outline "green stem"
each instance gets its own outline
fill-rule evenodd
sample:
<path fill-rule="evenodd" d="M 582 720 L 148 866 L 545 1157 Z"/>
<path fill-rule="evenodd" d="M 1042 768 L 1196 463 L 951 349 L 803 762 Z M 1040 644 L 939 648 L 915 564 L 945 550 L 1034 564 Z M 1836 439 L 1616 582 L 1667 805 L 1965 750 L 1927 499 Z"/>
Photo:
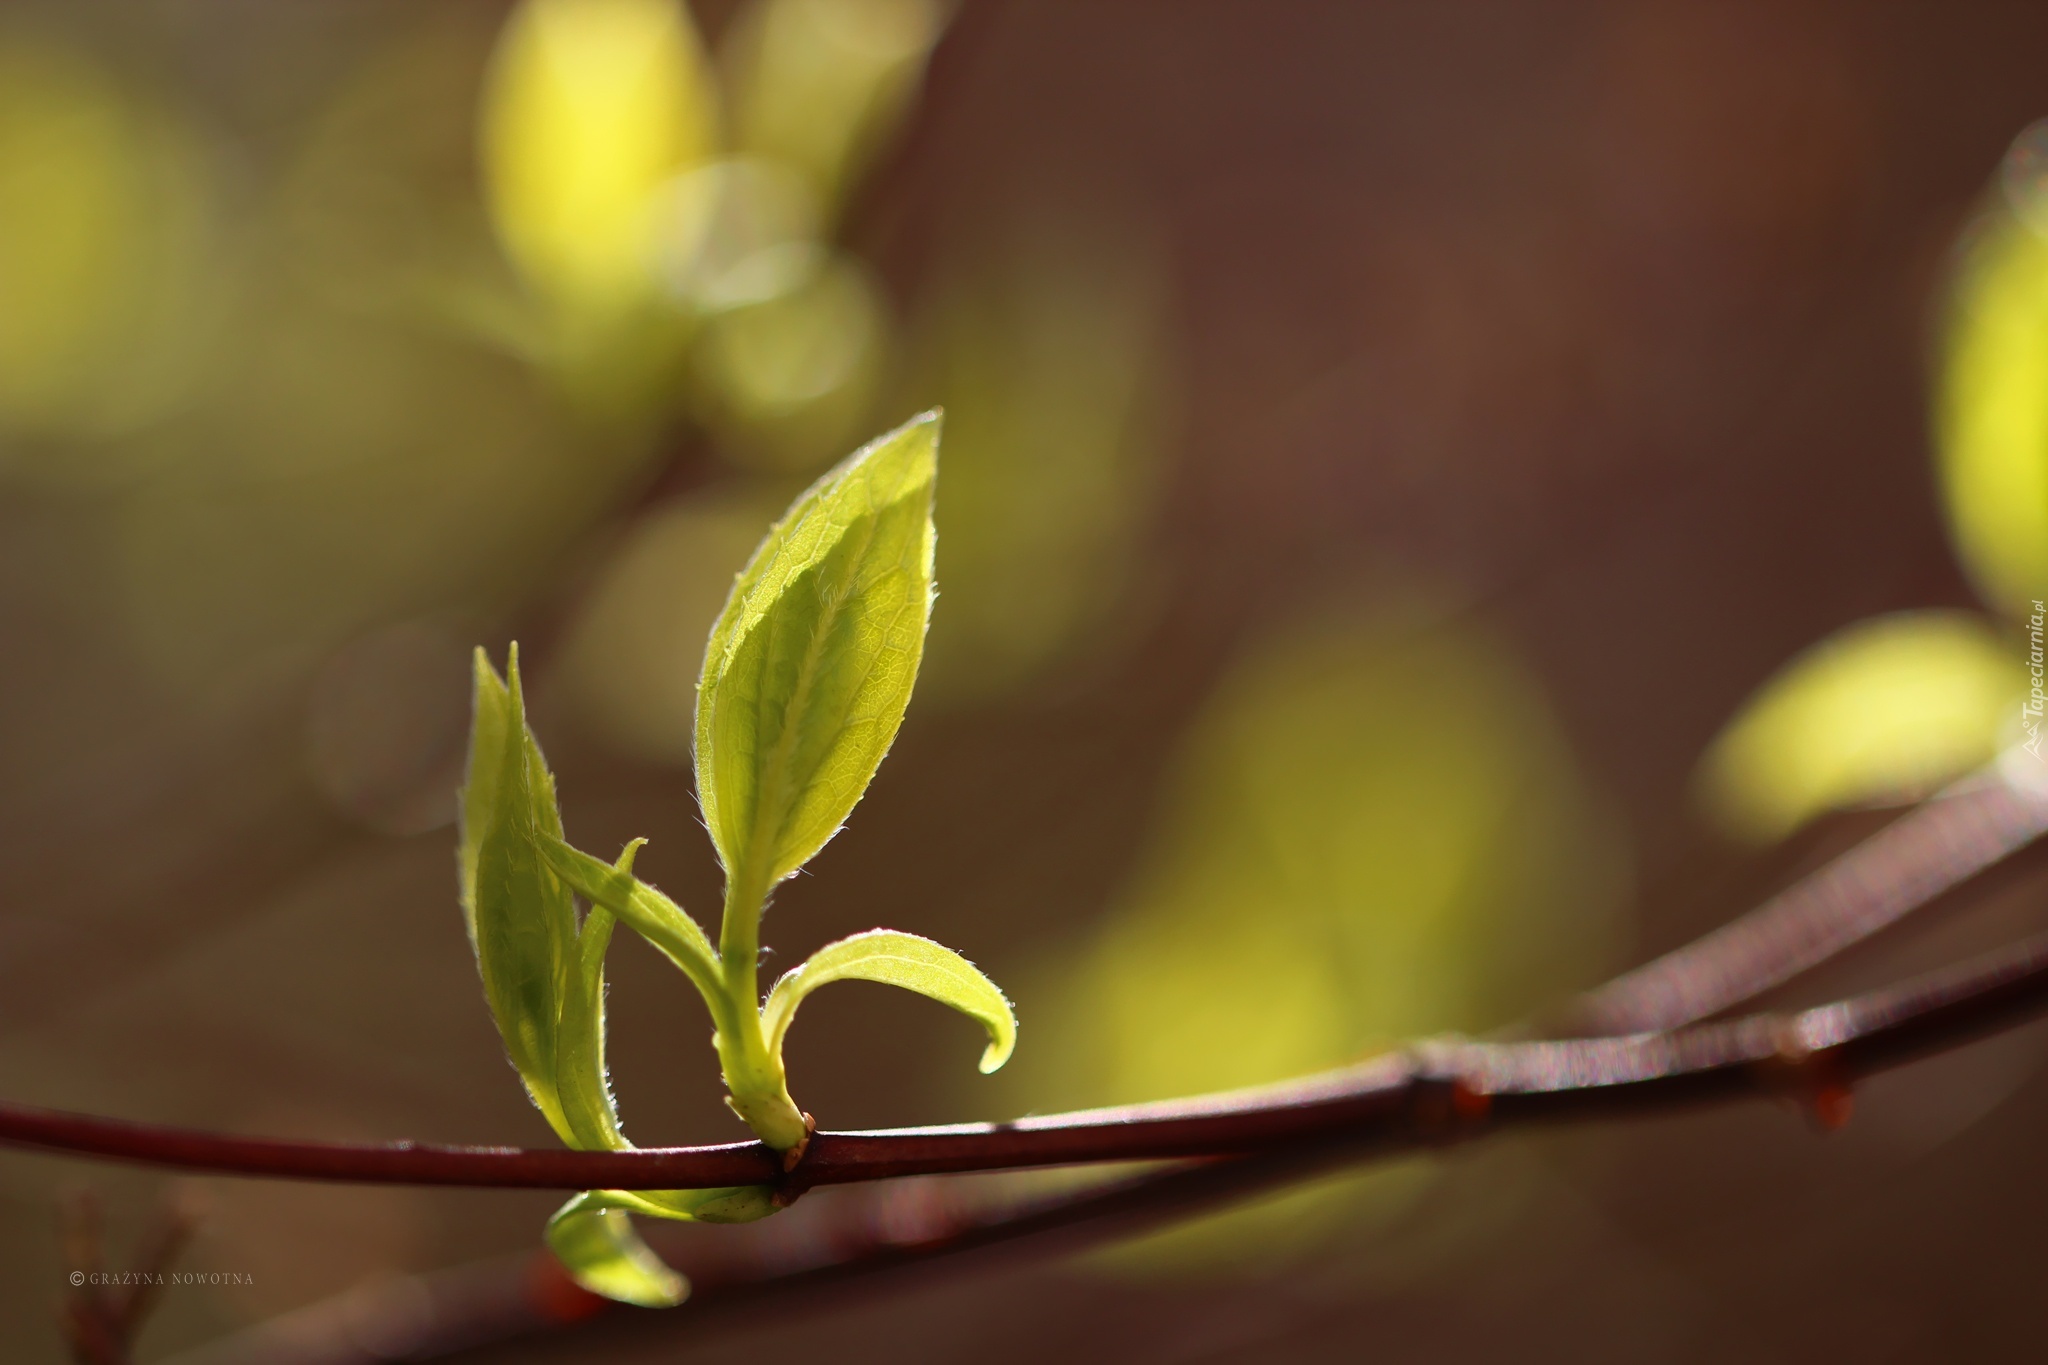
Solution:
<path fill-rule="evenodd" d="M 761 1016 L 758 977 L 759 927 L 767 889 L 757 875 L 735 875 L 729 879 L 721 927 L 719 955 L 724 984 L 723 1008 L 718 1011 L 718 1049 L 731 1107 L 769 1146 L 784 1152 L 801 1147 L 809 1134 L 806 1119 L 788 1094 L 786 1075 L 780 1056 L 769 1048 Z"/>

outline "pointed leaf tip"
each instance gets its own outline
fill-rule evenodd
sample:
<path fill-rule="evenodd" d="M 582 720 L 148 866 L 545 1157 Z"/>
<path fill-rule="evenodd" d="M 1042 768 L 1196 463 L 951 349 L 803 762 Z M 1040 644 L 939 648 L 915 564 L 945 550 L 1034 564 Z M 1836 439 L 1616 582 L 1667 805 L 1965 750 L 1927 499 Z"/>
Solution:
<path fill-rule="evenodd" d="M 576 955 L 577 926 L 571 893 L 540 857 L 539 839 L 562 832 L 552 776 L 526 722 L 515 648 L 508 658 L 508 677 L 501 681 L 480 650 L 474 664 L 474 709 L 469 760 L 461 806 L 463 828 L 459 864 L 464 913 L 488 1003 L 509 1056 L 537 1107 L 565 1142 L 578 1140 L 563 1110 L 558 1076 L 557 1036 L 563 1004 L 563 978 Z"/>
<path fill-rule="evenodd" d="M 931 519 L 941 416 L 933 409 L 869 443 L 818 481 L 773 529 L 740 576 L 711 635 L 699 684 L 695 744 L 700 804 L 727 875 L 767 887 L 796 871 L 836 833 L 864 792 L 900 728 L 920 664 L 932 603 L 935 530 Z"/>
<path fill-rule="evenodd" d="M 625 1210 L 610 1204 L 603 1191 L 590 1191 L 572 1198 L 551 1219 L 544 1234 L 549 1248 L 577 1284 L 588 1291 L 619 1302 L 653 1308 L 672 1307 L 684 1301 L 690 1289 L 687 1281 L 664 1263 L 637 1235 Z"/>

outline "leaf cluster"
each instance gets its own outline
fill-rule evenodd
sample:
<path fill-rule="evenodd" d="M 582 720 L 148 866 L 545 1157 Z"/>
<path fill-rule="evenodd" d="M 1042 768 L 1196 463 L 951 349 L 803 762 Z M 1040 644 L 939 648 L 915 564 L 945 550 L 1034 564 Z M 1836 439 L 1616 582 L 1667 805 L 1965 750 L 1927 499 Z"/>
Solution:
<path fill-rule="evenodd" d="M 915 680 L 933 600 L 933 498 L 940 422 L 932 411 L 873 441 L 820 479 L 770 532 L 738 579 L 709 640 L 697 694 L 696 755 L 699 800 L 727 880 L 718 943 L 679 904 L 633 874 L 639 839 L 609 863 L 566 842 L 554 782 L 527 718 L 515 646 L 503 679 L 478 651 L 470 761 L 463 795 L 460 864 L 463 906 L 489 1005 L 511 1061 L 535 1104 L 565 1143 L 581 1150 L 629 1150 L 605 1068 L 604 957 L 619 922 L 660 950 L 696 988 L 711 1014 L 730 1107 L 791 1165 L 800 1158 L 813 1124 L 789 1095 L 781 1049 L 798 1007 L 812 991 L 837 980 L 868 980 L 916 991 L 973 1017 L 989 1035 L 981 1070 L 1000 1068 L 1015 1045 L 1015 1014 L 999 989 L 959 953 L 913 934 L 879 928 L 831 943 L 782 976 L 763 1002 L 757 978 L 760 921 L 772 887 L 796 872 L 838 831 L 867 788 L 899 729 Z M 763 1186 L 669 1191 L 590 1190 L 569 1201 L 548 1224 L 548 1243 L 581 1285 L 612 1298 L 650 1306 L 678 1303 L 688 1287 L 636 1237 L 629 1214 L 712 1222 L 746 1222 L 776 1211 L 775 1191 Z"/>

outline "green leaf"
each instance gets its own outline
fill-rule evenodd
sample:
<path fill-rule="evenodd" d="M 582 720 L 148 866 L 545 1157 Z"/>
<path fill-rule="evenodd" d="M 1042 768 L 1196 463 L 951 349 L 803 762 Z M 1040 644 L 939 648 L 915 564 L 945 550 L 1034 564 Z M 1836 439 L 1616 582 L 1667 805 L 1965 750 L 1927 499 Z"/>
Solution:
<path fill-rule="evenodd" d="M 564 1141 L 575 1143 L 575 1128 L 565 1116 L 558 1090 L 556 1035 L 562 984 L 578 952 L 575 907 L 569 890 L 542 859 L 538 841 L 562 833 L 552 777 L 526 723 L 515 648 L 508 662 L 509 685 L 499 678 L 480 649 L 475 656 L 475 705 L 468 771 L 462 799 L 461 880 L 465 915 L 488 1002 L 509 1056 L 537 1107 Z"/>
<path fill-rule="evenodd" d="M 1016 1021 L 1011 1005 L 998 988 L 968 960 L 940 944 L 918 936 L 891 930 L 872 930 L 827 945 L 777 981 L 763 1010 L 771 1054 L 779 1056 L 784 1036 L 800 1002 L 816 988 L 840 980 L 863 980 L 896 986 L 925 995 L 974 1018 L 986 1028 L 990 1040 L 979 1063 L 982 1073 L 994 1072 L 1007 1061 L 1015 1045 Z"/>
<path fill-rule="evenodd" d="M 1852 625 L 1793 659 L 1748 700 L 1707 752 L 1699 774 L 1701 793 L 1717 821 L 1736 835 L 1764 842 L 1781 837 L 1826 809 L 1912 801 L 1994 757 L 2002 730 L 2017 724 L 2028 680 L 2018 653 L 1981 618 L 1965 612 L 1923 610 L 1877 618 Z"/>
<path fill-rule="evenodd" d="M 575 1136 L 571 1146 L 596 1150 L 616 1150 L 630 1146 L 620 1128 L 615 1102 L 609 1084 L 605 1057 L 604 960 L 615 922 L 612 912 L 594 903 L 578 936 L 576 961 L 565 975 L 556 1040 L 556 1072 L 561 1106 Z M 625 848 L 613 871 L 630 879 L 632 864 L 644 840 L 634 840 Z"/>
<path fill-rule="evenodd" d="M 540 849 L 552 869 L 577 893 L 628 924 L 671 959 L 709 999 L 723 997 L 717 954 L 702 928 L 674 900 L 630 875 L 630 858 L 623 856 L 619 865 L 608 865 L 557 838 L 542 839 Z"/>
<path fill-rule="evenodd" d="M 684 1301 L 689 1284 L 649 1249 L 631 1226 L 629 1212 L 675 1220 L 726 1224 L 753 1221 L 776 1211 L 768 1187 L 726 1187 L 681 1191 L 590 1190 L 571 1199 L 551 1218 L 545 1233 L 549 1247 L 580 1286 L 604 1297 L 645 1307 L 669 1307 Z"/>
<path fill-rule="evenodd" d="M 833 836 L 862 795 L 898 731 L 915 679 L 932 605 L 934 532 L 931 516 L 940 418 L 930 411 L 863 447 L 814 485 L 771 532 L 740 577 L 711 635 L 699 686 L 695 746 L 700 804 L 730 882 L 762 890 L 794 872 Z"/>
<path fill-rule="evenodd" d="M 607 1203 L 604 1191 L 588 1191 L 573 1198 L 550 1219 L 545 1235 L 548 1246 L 579 1286 L 607 1298 L 644 1307 L 670 1307 L 687 1298 L 688 1283 L 658 1258 L 639 1237 L 625 1211 Z"/>
<path fill-rule="evenodd" d="M 2048 595 L 2048 241 L 2033 223 L 2003 211 L 1989 216 L 1970 237 L 1959 259 L 1948 309 L 1934 412 L 1938 471 L 1958 555 L 1988 603 L 2015 616 L 2026 618 L 2034 600 Z"/>

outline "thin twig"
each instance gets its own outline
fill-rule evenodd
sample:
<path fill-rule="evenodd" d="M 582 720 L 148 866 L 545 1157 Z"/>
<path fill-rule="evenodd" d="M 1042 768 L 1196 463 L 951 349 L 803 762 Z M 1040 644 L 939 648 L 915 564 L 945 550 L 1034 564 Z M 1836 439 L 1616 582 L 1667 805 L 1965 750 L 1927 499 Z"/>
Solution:
<path fill-rule="evenodd" d="M 676 1259 L 694 1284 L 686 1322 L 694 1325 L 768 1298 L 818 1292 L 974 1256 L 1072 1251 L 1154 1228 L 1370 1158 L 1465 1141 L 1506 1127 L 1607 1118 L 1759 1096 L 1792 1099 L 1829 1124 L 1844 1112 L 1841 1101 L 1855 1080 L 1988 1034 L 2048 1010 L 2048 934 L 1949 971 L 1793 1015 L 1761 1014 L 1669 1035 L 1506 1045 L 1446 1041 L 1419 1049 L 1397 1107 L 1381 1123 L 1322 1132 L 1246 1155 L 1178 1163 L 1159 1170 L 1051 1191 L 948 1194 L 949 1182 L 921 1178 L 841 1194 L 820 1225 L 793 1226 L 807 1205 L 766 1225 L 733 1233 L 749 1244 Z M 179 1357 L 166 1365 L 363 1365 L 438 1359 L 452 1352 L 559 1329 L 591 1319 L 599 1334 L 673 1333 L 679 1320 L 622 1309 L 576 1291 L 544 1255 L 446 1271 L 353 1294 Z M 363 1323 L 383 1321 L 374 1351 L 364 1344 Z M 789 1236 L 772 1236 L 787 1218 Z"/>
<path fill-rule="evenodd" d="M 803 1205 L 769 1224 L 696 1246 L 677 1261 L 693 1280 L 691 1324 L 765 1297 L 809 1293 L 975 1255 L 1067 1250 L 1163 1224 L 1405 1144 L 1452 1141 L 1516 1121 L 1596 1116 L 1606 1111 L 1723 1099 L 1758 1090 L 1794 1096 L 1823 1118 L 1839 1118 L 1848 1083 L 1867 1072 L 1964 1039 L 2042 1008 L 2044 943 L 2036 941 L 1946 974 L 1789 1018 L 1769 1015 L 1667 1035 L 1590 1042 L 1430 1045 L 1405 1058 L 1408 1126 L 1311 1134 L 1249 1155 L 1188 1161 L 1138 1174 L 1057 1189 L 969 1188 L 939 1179 L 897 1180 Z M 1824 945 L 1835 954 L 1965 881 L 2041 831 L 1979 793 L 1982 781 L 1943 794 L 1736 924 L 1596 992 L 1589 1001 L 1655 1003 L 1659 977 L 1682 963 L 1697 979 L 1714 981 L 1725 1004 L 1760 993 L 1794 975 L 1758 954 L 1756 946 Z M 674 1330 L 669 1319 L 621 1311 L 573 1286 L 545 1253 L 386 1282 L 302 1310 L 181 1358 L 179 1365 L 338 1365 L 440 1358 L 454 1349 L 523 1337 L 598 1316 L 607 1331 Z M 836 1136 L 853 1141 L 962 1140 L 974 1129 Z M 1149 1106 L 1120 1113 L 1140 1127 L 1164 1116 Z M 1266 1101 L 1303 1099 L 1298 1084 L 1263 1091 Z M 1910 904 L 1872 869 L 1916 889 Z"/>
<path fill-rule="evenodd" d="M 1975 875 L 2048 830 L 2048 794 L 2014 786 L 1997 764 L 1934 797 L 1746 916 L 1581 998 L 1560 1033 L 1610 1035 L 1673 1029 L 1749 999 L 1845 949 Z M 861 1133 L 819 1133 L 794 1178 L 801 1187 L 903 1176 L 1092 1162 L 1224 1156 L 1374 1120 L 1395 1104 L 1408 1062 L 1396 1054 L 1347 1070 L 1233 1094 L 988 1124 Z M 0 1103 L 0 1143 L 169 1167 L 257 1177 L 405 1184 L 517 1187 L 659 1189 L 787 1182 L 774 1155 L 756 1141 L 620 1153 L 418 1144 L 343 1144 L 239 1137 Z"/>
<path fill-rule="evenodd" d="M 1191 1099 L 981 1124 L 816 1135 L 795 1172 L 783 1174 L 773 1153 L 759 1143 L 607 1153 L 313 1143 L 233 1137 L 12 1106 L 0 1107 L 0 1138 L 15 1144 L 225 1174 L 385 1183 L 585 1188 L 681 1188 L 746 1183 L 777 1184 L 793 1193 L 816 1186 L 909 1176 L 1064 1165 L 1238 1155 L 1339 1136 L 1357 1142 L 1408 1135 L 1431 1104 L 1477 1106 L 1489 1125 L 1667 1103 L 1755 1089 L 1797 1046 L 1811 1075 L 1824 1063 L 1854 1071 L 1868 1057 L 1887 1056 L 1947 1037 L 1951 1019 L 2048 1006 L 2048 937 L 2016 945 L 1953 975 L 1788 1016 L 1766 1014 L 1666 1033 L 1522 1043 L 1430 1042 L 1347 1069 L 1273 1086 Z"/>
<path fill-rule="evenodd" d="M 2048 791 L 2009 780 L 2019 755 L 2011 755 L 1939 793 L 1746 915 L 1579 998 L 1551 1032 L 1579 1035 L 1615 1035 L 1677 1028 L 1731 1008 L 1818 966 L 2048 833 Z"/>

